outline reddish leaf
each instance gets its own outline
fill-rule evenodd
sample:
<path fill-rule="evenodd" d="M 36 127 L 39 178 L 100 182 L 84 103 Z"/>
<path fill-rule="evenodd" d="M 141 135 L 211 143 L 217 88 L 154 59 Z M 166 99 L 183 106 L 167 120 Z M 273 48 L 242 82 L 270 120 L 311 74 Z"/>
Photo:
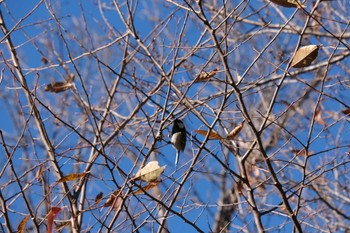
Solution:
<path fill-rule="evenodd" d="M 56 217 L 61 210 L 61 208 L 59 207 L 52 207 L 52 208 L 48 214 L 47 219 L 48 223 L 47 228 L 47 233 L 52 233 L 53 222 Z"/>

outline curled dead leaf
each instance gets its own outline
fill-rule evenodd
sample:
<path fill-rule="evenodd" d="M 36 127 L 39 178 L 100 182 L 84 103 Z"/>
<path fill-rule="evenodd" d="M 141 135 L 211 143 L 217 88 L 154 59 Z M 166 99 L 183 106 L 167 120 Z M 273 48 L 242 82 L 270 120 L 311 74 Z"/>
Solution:
<path fill-rule="evenodd" d="M 158 161 L 151 161 L 145 165 L 143 168 L 138 171 L 134 177 L 134 179 L 140 179 L 147 182 L 151 182 L 157 180 L 164 171 L 166 165 L 162 167 L 159 166 Z"/>
<path fill-rule="evenodd" d="M 162 182 L 160 181 L 151 181 L 153 182 L 149 182 L 148 185 L 142 187 L 134 193 L 137 194 L 135 195 L 141 194 L 145 191 L 149 190 L 155 187 Z"/>
<path fill-rule="evenodd" d="M 204 71 L 200 72 L 196 77 L 194 82 L 203 82 L 208 80 L 213 77 L 217 72 L 218 74 L 219 68 L 217 68 L 213 70 L 208 72 Z"/>
<path fill-rule="evenodd" d="M 272 2 L 278 5 L 289 8 L 304 8 L 307 6 L 302 5 L 302 3 L 300 1 L 296 0 L 269 0 Z"/>
<path fill-rule="evenodd" d="M 318 54 L 318 49 L 319 51 L 320 46 L 316 45 L 307 45 L 309 46 L 304 46 L 299 48 L 293 58 L 291 63 L 291 67 L 297 68 L 301 68 L 309 66 L 316 58 Z"/>
<path fill-rule="evenodd" d="M 242 121 L 240 125 L 236 126 L 227 136 L 227 139 L 232 140 L 239 134 L 242 129 L 244 125 L 244 122 L 246 121 Z"/>
<path fill-rule="evenodd" d="M 73 83 L 75 77 L 76 76 L 72 73 L 67 76 L 67 81 L 65 82 L 54 82 L 49 84 L 45 87 L 45 91 L 57 93 L 65 91 L 73 87 L 74 84 Z"/>
<path fill-rule="evenodd" d="M 223 139 L 218 133 L 213 130 L 212 130 L 209 135 L 209 139 Z M 206 136 L 208 132 L 207 130 L 196 130 L 194 131 L 204 136 Z"/>
<path fill-rule="evenodd" d="M 115 190 L 111 195 L 106 201 L 104 204 L 104 207 L 108 207 L 113 205 L 113 209 L 117 211 L 118 210 L 120 209 L 123 201 L 122 197 L 121 197 L 123 193 L 119 190 Z"/>
<path fill-rule="evenodd" d="M 350 115 L 350 108 L 349 108 L 342 110 L 342 113 L 346 115 Z"/>
<path fill-rule="evenodd" d="M 61 208 L 59 207 L 52 207 L 52 208 L 48 214 L 47 219 L 48 224 L 47 225 L 47 233 L 52 233 L 53 222 L 56 217 L 61 210 Z"/>
<path fill-rule="evenodd" d="M 100 192 L 100 193 L 96 195 L 95 199 L 95 203 L 96 205 L 100 203 L 103 197 L 103 192 Z"/>

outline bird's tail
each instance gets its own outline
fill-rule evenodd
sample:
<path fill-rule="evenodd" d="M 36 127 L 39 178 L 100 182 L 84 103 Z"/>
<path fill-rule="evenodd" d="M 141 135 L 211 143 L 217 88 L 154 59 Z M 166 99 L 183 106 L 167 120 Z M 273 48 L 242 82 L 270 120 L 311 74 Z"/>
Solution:
<path fill-rule="evenodd" d="M 177 170 L 178 161 L 180 153 L 180 150 L 177 150 L 175 162 L 175 170 Z"/>

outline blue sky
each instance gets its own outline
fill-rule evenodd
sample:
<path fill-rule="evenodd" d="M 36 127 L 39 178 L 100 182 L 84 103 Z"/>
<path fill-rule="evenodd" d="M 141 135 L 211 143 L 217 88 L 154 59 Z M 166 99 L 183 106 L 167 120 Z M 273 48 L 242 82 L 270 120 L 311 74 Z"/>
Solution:
<path fill-rule="evenodd" d="M 122 64 L 124 41 L 113 42 L 127 31 L 111 2 L 103 2 L 104 18 L 98 7 L 98 1 L 64 1 L 52 4 L 52 8 L 61 25 L 62 38 L 55 21 L 49 12 L 50 6 L 42 3 L 34 10 L 38 1 L 21 2 L 9 0 L 0 8 L 8 29 L 14 27 L 19 19 L 23 19 L 11 34 L 29 86 L 44 105 L 38 104 L 52 142 L 57 148 L 58 161 L 64 174 L 78 173 L 83 171 L 91 149 L 79 135 L 55 119 L 47 108 L 51 110 L 62 120 L 86 136 L 88 140 L 93 140 L 96 121 L 100 120 L 108 97 L 107 92 L 118 77 Z M 286 188 L 292 188 L 295 183 L 303 179 L 301 166 L 307 158 L 293 157 L 292 149 L 300 149 L 306 144 L 314 155 L 307 159 L 307 170 L 312 171 L 333 181 L 341 180 L 343 185 L 347 183 L 347 175 L 335 176 L 328 168 L 336 167 L 339 174 L 347 173 L 348 129 L 348 120 L 340 111 L 350 105 L 348 98 L 348 72 L 345 68 L 349 62 L 346 58 L 339 64 L 330 66 L 325 79 L 315 86 L 319 91 L 324 80 L 320 105 L 326 126 L 316 122 L 313 128 L 309 127 L 320 92 L 315 90 L 306 98 L 310 85 L 325 72 L 324 68 L 286 78 L 272 112 L 276 118 L 295 106 L 299 107 L 289 121 L 293 121 L 282 130 L 277 145 L 266 152 L 275 159 L 276 170 L 291 162 L 279 175 Z M 87 199 L 91 204 L 98 193 L 102 191 L 106 195 L 122 185 L 125 179 L 114 166 L 118 164 L 126 173 L 135 174 L 153 140 L 149 125 L 162 118 L 156 107 L 165 105 L 168 87 L 164 85 L 134 117 L 143 118 L 156 115 L 147 121 L 136 121 L 115 137 L 104 150 L 110 161 L 100 156 L 93 168 L 87 190 Z M 178 10 L 173 14 L 174 6 L 167 3 L 148 5 L 141 1 L 137 7 L 134 21 L 136 30 L 140 37 L 157 55 L 165 71 L 172 70 L 175 44 L 185 18 L 188 22 L 177 60 L 188 53 L 201 37 L 203 27 L 192 14 L 186 19 L 184 10 Z M 195 167 L 182 189 L 173 210 L 179 211 L 181 205 L 184 216 L 206 232 L 211 231 L 217 207 L 223 167 L 213 156 L 203 150 Z M 210 37 L 207 33 L 201 40 L 206 49 L 199 49 L 174 73 L 173 82 L 188 99 L 206 103 L 196 108 L 209 123 L 214 120 L 223 98 L 222 91 L 224 83 L 201 83 L 189 85 L 197 73 L 204 67 L 207 71 L 222 67 L 211 42 Z M 278 82 L 272 81 L 264 87 L 242 91 L 258 79 L 265 80 L 282 75 L 291 55 L 299 37 L 295 34 L 281 34 L 245 76 L 240 86 L 251 117 L 258 123 L 266 109 L 262 102 L 262 96 L 271 96 Z M 194 156 L 203 137 L 195 133 L 196 129 L 207 129 L 196 114 L 180 105 L 174 111 L 174 106 L 178 98 L 172 89 L 167 104 L 167 110 L 184 119 L 188 133 L 186 152 L 180 157 L 181 170 L 173 173 L 175 150 L 167 144 L 172 116 L 163 132 L 163 140 L 155 145 L 160 149 L 154 158 L 162 165 L 167 165 L 160 188 L 167 199 L 175 190 L 174 180 L 181 180 Z M 228 20 L 229 39 L 225 48 L 232 53 L 228 56 L 229 67 L 235 75 L 242 75 L 259 53 L 271 40 L 273 34 L 257 33 L 265 27 L 234 22 L 233 17 Z M 160 71 L 147 57 L 142 49 L 138 48 L 138 52 L 121 77 L 113 108 L 116 113 L 127 116 L 145 95 L 139 91 L 137 100 L 130 85 L 135 82 L 134 75 L 138 78 L 136 85 L 146 93 L 159 81 Z M 0 110 L 0 127 L 6 139 L 13 145 L 21 134 L 16 125 L 22 125 L 30 112 L 24 95 L 5 64 L 1 61 L 0 68 L 4 69 L 1 87 Z M 29 174 L 24 173 L 23 182 L 35 182 L 27 191 L 42 214 L 46 210 L 40 206 L 43 199 L 40 183 L 35 180 L 35 169 L 31 170 L 31 165 L 44 163 L 47 156 L 40 143 L 34 144 L 39 136 L 34 121 L 30 118 L 24 146 L 20 146 L 14 154 L 14 164 L 20 167 L 27 161 L 25 170 L 30 170 Z M 243 11 L 242 18 L 281 26 L 285 22 L 275 14 L 277 10 L 261 1 L 237 8 Z M 214 128 L 222 135 L 231 130 L 243 120 L 236 95 L 230 95 L 220 119 Z M 262 217 L 264 226 L 274 232 L 291 232 L 292 224 L 282 211 L 278 210 Z M 130 213 L 138 215 L 137 224 L 150 217 L 147 212 L 142 212 L 146 206 L 157 214 L 155 203 L 145 196 L 140 195 L 127 200 Z M 55 81 L 64 81 L 69 73 L 76 74 L 75 84 L 79 93 L 67 92 L 56 94 L 44 92 L 45 85 Z M 309 36 L 303 39 L 301 45 L 312 43 L 323 44 L 315 63 L 326 61 L 337 42 L 328 37 Z M 207 149 L 223 161 L 234 171 L 238 171 L 236 158 L 216 140 L 209 140 L 206 145 Z M 258 204 L 262 210 L 279 204 L 280 200 L 272 184 L 268 182 L 268 197 L 259 197 L 260 189 L 256 189 Z M 105 217 L 108 208 L 98 208 L 85 214 L 85 228 L 91 224 L 92 232 L 101 228 L 97 219 Z M 170 215 L 168 224 L 172 232 L 193 232 L 193 228 L 178 217 Z M 236 212 L 232 217 L 234 225 L 254 229 L 253 216 L 249 211 L 243 220 Z M 110 114 L 101 137 L 107 138 L 122 121 Z M 7 186 L 2 191 L 8 198 L 18 192 L 16 182 L 9 184 L 10 170 L 8 175 L 1 178 L 0 183 Z M 347 28 L 343 18 L 335 15 L 333 20 L 323 20 L 325 26 L 332 30 L 338 26 L 339 32 Z M 60 190 L 56 186 L 51 197 L 53 205 L 66 206 L 67 201 L 59 199 Z M 81 107 L 80 99 L 89 100 L 94 112 L 85 117 L 85 109 Z M 19 199 L 10 207 L 24 215 L 23 200 Z M 293 20 L 294 25 L 303 26 L 305 16 L 298 12 Z M 238 141 L 250 140 L 250 133 L 246 125 Z M 1 50 L 4 57 L 9 58 L 2 34 Z M 85 53 L 96 48 L 103 48 L 96 55 L 98 59 Z M 138 45 L 136 39 L 130 39 L 130 55 Z M 274 125 L 265 131 L 263 138 L 267 140 L 269 133 L 279 127 Z M 289 18 L 296 10 L 279 8 Z M 56 178 L 48 166 L 49 181 L 52 185 Z M 288 49 L 276 59 L 276 50 L 284 47 Z M 69 215 L 66 208 L 57 219 L 67 219 Z M 228 177 L 226 187 L 230 188 L 236 180 Z M 225 80 L 224 71 L 214 76 L 218 80 Z M 158 29 L 159 19 L 164 20 L 164 30 Z M 306 188 L 305 196 L 312 198 L 314 193 Z M 261 8 L 266 17 L 252 13 Z M 140 232 L 148 232 L 152 225 L 146 225 Z M 117 223 L 121 223 L 121 228 L 132 229 L 118 219 Z M 211 54 L 216 58 L 205 67 Z M 260 175 L 265 174 L 265 166 L 261 164 Z M 243 36 L 253 32 L 257 34 L 249 38 Z M 13 107 L 9 101 L 16 100 L 20 100 Z M 246 211 L 247 205 L 242 204 L 240 211 Z M 47 58 L 50 65 L 43 63 L 43 57 Z M 150 140 L 145 143 L 143 137 L 148 135 Z M 154 12 L 151 16 L 148 10 L 154 7 Z M 239 5 L 239 1 L 232 1 L 233 6 Z M 311 3 L 307 3 L 307 10 L 311 10 Z M 335 54 L 340 54 L 344 49 L 338 49 Z M 276 65 L 281 65 L 281 70 L 275 70 Z M 74 187 L 75 182 L 70 182 L 70 188 Z M 135 158 L 138 165 L 133 168 Z M 316 229 L 305 229 L 310 233 Z M 213 100 L 206 101 L 213 94 Z M 69 59 L 74 57 L 74 65 Z M 137 131 L 141 137 L 133 135 Z M 3 169 L 5 159 L 0 164 Z M 300 215 L 308 220 L 309 216 Z M 242 155 L 246 148 L 241 148 Z M 14 219 L 18 214 L 11 214 Z M 31 135 L 34 140 L 28 141 Z"/>

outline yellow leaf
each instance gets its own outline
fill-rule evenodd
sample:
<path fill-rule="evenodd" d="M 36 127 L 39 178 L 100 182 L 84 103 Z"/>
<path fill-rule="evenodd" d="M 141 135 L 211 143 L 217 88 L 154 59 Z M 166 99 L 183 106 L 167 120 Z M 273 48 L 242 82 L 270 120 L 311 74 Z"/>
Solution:
<path fill-rule="evenodd" d="M 227 139 L 232 140 L 237 136 L 242 129 L 244 125 L 244 121 L 242 121 L 242 123 L 236 127 L 227 135 Z"/>
<path fill-rule="evenodd" d="M 95 203 L 96 205 L 100 203 L 103 197 L 103 192 L 100 192 L 100 193 L 96 195 L 95 199 Z"/>
<path fill-rule="evenodd" d="M 218 133 L 213 130 L 212 130 L 209 135 L 209 139 L 223 139 Z M 194 131 L 204 136 L 206 136 L 208 132 L 209 131 L 203 130 L 196 130 Z"/>
<path fill-rule="evenodd" d="M 318 51 L 320 46 L 314 45 L 307 45 L 309 46 L 304 46 L 299 48 L 294 56 L 292 60 L 291 67 L 297 68 L 301 68 L 309 66 L 312 62 L 314 60 L 315 60 L 318 54 Z"/>
<path fill-rule="evenodd" d="M 20 233 L 24 232 L 25 226 L 29 217 L 29 215 L 25 216 L 24 218 L 20 223 L 17 228 L 17 232 Z"/>
<path fill-rule="evenodd" d="M 302 8 L 300 7 L 304 8 L 305 7 L 300 1 L 296 0 L 269 0 L 272 2 L 278 5 L 289 8 Z"/>
<path fill-rule="evenodd" d="M 58 182 L 65 182 L 72 181 L 79 178 L 86 176 L 88 173 L 89 172 L 85 172 L 83 173 L 78 173 L 70 174 L 61 178 Z"/>
<path fill-rule="evenodd" d="M 152 182 L 151 182 L 147 185 L 143 187 L 135 192 L 136 195 L 141 194 L 145 191 L 149 190 L 155 187 L 162 182 L 160 181 L 154 181 Z"/>
<path fill-rule="evenodd" d="M 145 166 L 137 172 L 134 178 L 135 179 L 140 179 L 147 182 L 151 182 L 157 180 L 164 171 L 166 165 L 162 167 L 159 166 L 158 161 L 150 161 L 150 162 L 145 165 L 147 166 Z"/>

